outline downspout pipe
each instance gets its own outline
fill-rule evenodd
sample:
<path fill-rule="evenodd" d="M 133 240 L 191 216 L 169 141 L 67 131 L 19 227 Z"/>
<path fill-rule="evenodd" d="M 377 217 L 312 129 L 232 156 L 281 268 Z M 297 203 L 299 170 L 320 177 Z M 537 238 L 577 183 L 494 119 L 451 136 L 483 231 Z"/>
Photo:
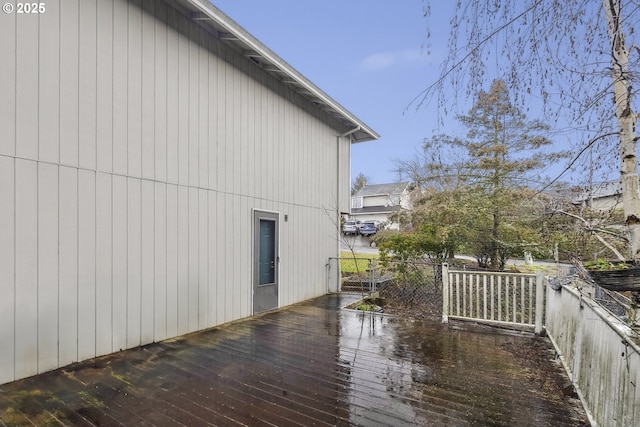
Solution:
<path fill-rule="evenodd" d="M 351 135 L 356 132 L 361 130 L 361 126 L 358 126 L 353 129 L 337 136 L 337 163 L 336 186 L 336 205 L 338 216 L 338 220 L 339 222 L 340 208 L 339 202 L 340 186 L 340 139 Z"/>
<path fill-rule="evenodd" d="M 340 191 L 340 159 L 341 161 L 340 154 L 340 139 L 351 135 L 356 132 L 361 130 L 361 126 L 358 126 L 353 129 L 337 136 L 337 163 L 336 186 L 336 206 L 338 223 L 339 225 L 340 213 L 339 197 Z"/>
<path fill-rule="evenodd" d="M 340 212 L 340 198 L 339 200 L 340 191 L 340 139 L 351 135 L 356 132 L 361 130 L 361 126 L 358 126 L 342 134 L 337 135 L 336 140 L 337 144 L 336 145 L 336 215 L 337 233 L 336 237 L 337 251 L 338 259 L 340 255 L 340 235 L 341 231 Z M 341 274 L 340 270 L 338 267 L 337 277 L 338 279 L 336 285 L 336 292 L 340 292 Z M 328 293 L 331 289 L 327 289 Z"/>

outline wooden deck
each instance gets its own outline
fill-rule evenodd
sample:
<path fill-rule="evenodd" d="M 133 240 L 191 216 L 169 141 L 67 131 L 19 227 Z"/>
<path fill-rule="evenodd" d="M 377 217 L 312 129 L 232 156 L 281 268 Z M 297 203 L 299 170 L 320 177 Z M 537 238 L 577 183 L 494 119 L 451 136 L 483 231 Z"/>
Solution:
<path fill-rule="evenodd" d="M 562 387 L 568 382 L 547 340 L 527 334 L 503 333 L 495 329 L 399 319 L 386 315 L 363 313 L 342 309 L 355 298 L 348 295 L 331 295 L 214 329 L 73 365 L 62 369 L 0 386 L 0 426 L 318 426 L 579 426 L 585 423 L 586 417 L 578 400 L 562 393 Z"/>

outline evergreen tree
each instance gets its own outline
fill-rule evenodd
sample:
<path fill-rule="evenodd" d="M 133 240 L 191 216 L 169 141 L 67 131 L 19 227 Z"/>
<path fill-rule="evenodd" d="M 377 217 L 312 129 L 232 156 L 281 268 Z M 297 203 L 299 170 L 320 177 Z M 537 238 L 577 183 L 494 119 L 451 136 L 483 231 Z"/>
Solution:
<path fill-rule="evenodd" d="M 353 195 L 363 188 L 369 184 L 370 178 L 365 175 L 361 172 L 356 176 L 352 185 L 351 191 L 351 195 Z"/>
<path fill-rule="evenodd" d="M 429 152 L 454 150 L 457 154 L 456 161 L 447 164 L 441 156 L 434 162 L 424 162 L 422 166 L 427 176 L 423 177 L 423 181 L 436 180 L 449 183 L 446 190 L 427 195 L 414 214 L 413 223 L 419 229 L 422 223 L 436 224 L 440 228 L 436 235 L 447 236 L 442 242 L 450 246 L 454 243 L 475 255 L 481 264 L 495 268 L 502 268 L 508 255 L 522 255 L 523 247 L 538 244 L 538 233 L 522 213 L 520 206 L 531 199 L 531 192 L 526 185 L 549 163 L 566 154 L 550 151 L 551 141 L 543 135 L 549 128 L 540 121 L 527 119 L 526 115 L 512 104 L 505 83 L 500 80 L 494 82 L 488 92 L 480 91 L 473 106 L 467 115 L 458 116 L 459 121 L 467 130 L 466 138 L 456 138 L 444 135 L 425 142 L 424 150 Z M 540 216 L 545 211 L 541 205 Z M 422 156 L 423 159 L 435 157 Z"/>

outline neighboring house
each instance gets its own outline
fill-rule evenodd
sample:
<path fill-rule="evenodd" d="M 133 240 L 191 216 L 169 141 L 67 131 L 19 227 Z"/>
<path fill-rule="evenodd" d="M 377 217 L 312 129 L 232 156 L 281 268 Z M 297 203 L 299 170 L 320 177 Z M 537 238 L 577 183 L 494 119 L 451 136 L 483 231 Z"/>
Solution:
<path fill-rule="evenodd" d="M 579 205 L 591 207 L 595 210 L 602 211 L 611 211 L 617 208 L 622 208 L 622 184 L 620 180 L 615 180 L 595 184 L 590 188 L 582 189 L 578 195 L 574 197 L 573 202 L 575 205 Z"/>
<path fill-rule="evenodd" d="M 358 190 L 355 194 L 351 196 L 351 207 L 350 218 L 361 221 L 370 220 L 376 220 L 386 223 L 387 228 L 392 229 L 399 229 L 399 224 L 390 219 L 391 215 L 398 213 L 403 210 L 411 210 L 410 197 L 410 183 L 406 182 L 395 183 L 368 185 Z"/>
<path fill-rule="evenodd" d="M 85 0 L 46 2 L 46 13 L 37 15 L 0 14 L 0 311 L 0 384 L 91 358 L 193 332 L 327 293 L 325 264 L 328 258 L 339 256 L 339 213 L 349 211 L 350 143 L 378 139 L 376 133 L 208 2 L 201 0 Z"/>

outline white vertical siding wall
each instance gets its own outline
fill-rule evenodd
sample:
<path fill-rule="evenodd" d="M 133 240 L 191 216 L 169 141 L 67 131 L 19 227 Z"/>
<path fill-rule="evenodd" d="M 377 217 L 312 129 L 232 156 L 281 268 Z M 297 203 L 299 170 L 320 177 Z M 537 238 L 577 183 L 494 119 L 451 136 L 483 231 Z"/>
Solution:
<path fill-rule="evenodd" d="M 50 0 L 42 15 L 0 15 L 0 143 L 0 362 L 0 384 L 81 360 L 224 323 L 252 314 L 252 208 L 280 211 L 280 306 L 325 293 L 325 261 L 336 252 L 335 206 L 348 210 L 350 141 L 336 138 L 337 130 L 296 94 L 262 71 L 258 67 L 163 2 L 112 0 Z"/>

